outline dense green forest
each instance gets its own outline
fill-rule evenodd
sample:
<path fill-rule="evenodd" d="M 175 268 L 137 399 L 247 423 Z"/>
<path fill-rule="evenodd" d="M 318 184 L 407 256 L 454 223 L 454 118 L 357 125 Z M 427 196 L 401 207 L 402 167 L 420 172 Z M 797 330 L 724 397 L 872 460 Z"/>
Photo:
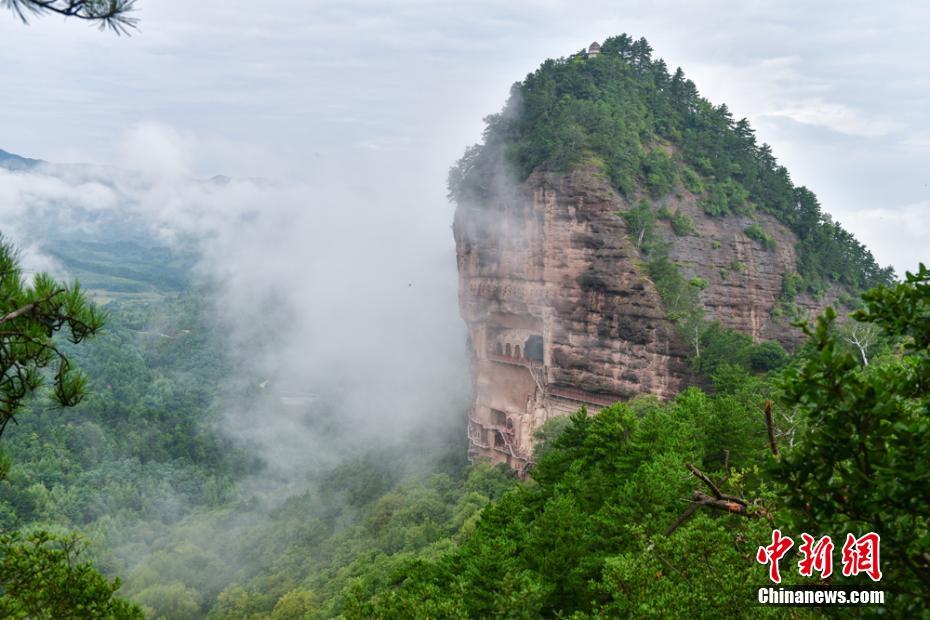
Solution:
<path fill-rule="evenodd" d="M 384 585 L 392 571 L 413 556 L 474 522 L 481 508 L 517 483 L 508 472 L 483 466 L 468 467 L 461 441 L 464 412 L 442 417 L 404 440 L 431 446 L 427 453 L 412 453 L 404 442 L 361 447 L 337 467 L 297 474 L 296 487 L 271 477 L 265 464 L 241 441 L 224 432 L 223 407 L 233 400 L 252 404 L 257 424 L 276 409 L 257 379 L 243 381 L 233 373 L 224 335 L 211 316 L 212 290 L 203 289 L 176 291 L 175 279 L 130 268 L 134 257 L 160 253 L 131 243 L 63 244 L 58 255 L 86 270 L 90 281 L 112 287 L 95 291 L 105 302 L 106 328 L 90 345 L 61 342 L 60 347 L 87 378 L 86 394 L 75 407 L 59 408 L 50 395 L 38 391 L 22 406 L 1 442 L 10 467 L 0 486 L 0 529 L 11 534 L 0 545 L 19 566 L 45 566 L 43 584 L 20 588 L 19 607 L 2 608 L 12 616 L 61 599 L 78 583 L 93 602 L 81 617 L 134 617 L 132 609 L 109 597 L 114 589 L 91 568 L 122 577 L 119 595 L 137 602 L 145 615 L 162 618 L 249 617 L 298 618 L 310 611 L 322 618 L 339 614 L 343 607 L 343 589 L 362 575 L 371 592 Z M 338 417 L 338 404 L 325 397 L 309 414 L 327 419 Z M 79 578 L 60 570 L 67 556 L 84 563 L 89 572 Z M 344 433 L 338 425 L 316 423 L 312 432 Z M 5 581 L 0 587 L 13 593 L 13 581 Z"/>
<path fill-rule="evenodd" d="M 446 440 L 415 440 L 430 450 L 413 454 L 405 444 L 369 447 L 326 470 L 308 474 L 295 491 L 262 484 L 263 463 L 220 431 L 222 391 L 247 400 L 255 385 L 231 385 L 223 335 L 209 320 L 208 289 L 109 301 L 106 332 L 90 345 L 69 345 L 68 353 L 90 377 L 87 396 L 75 408 L 57 409 L 41 395 L 27 403 L 2 441 L 12 465 L 0 488 L 4 558 L 8 566 L 43 566 L 43 579 L 19 591 L 42 590 L 41 602 L 76 578 L 99 605 L 83 616 L 178 618 L 451 617 L 669 617 L 818 615 L 824 611 L 751 606 L 766 571 L 753 557 L 775 526 L 794 534 L 881 531 L 886 612 L 899 617 L 926 613 L 929 541 L 926 450 L 930 449 L 930 424 L 930 272 L 923 269 L 903 283 L 868 292 L 856 320 L 839 321 L 831 311 L 809 326 L 809 343 L 779 371 L 718 362 L 707 392 L 692 387 L 667 404 L 645 396 L 601 410 L 553 420 L 539 434 L 538 465 L 525 482 L 500 468 L 465 463 L 459 415 L 447 416 Z M 85 577 L 61 576 L 69 554 L 84 561 Z M 766 400 L 774 403 L 772 428 L 779 454 L 773 455 L 763 411 Z M 714 505 L 712 488 L 741 502 L 734 512 Z M 794 552 L 782 561 L 785 583 L 803 582 L 792 567 Z M 95 571 L 123 578 L 115 599 L 111 585 Z M 870 583 L 833 575 L 831 583 Z"/>
<path fill-rule="evenodd" d="M 501 173 L 522 181 L 536 169 L 563 171 L 582 164 L 596 166 L 607 174 L 617 190 L 633 202 L 643 197 L 658 197 L 673 191 L 689 191 L 699 198 L 706 214 L 718 217 L 761 210 L 783 222 L 797 235 L 798 271 L 803 289 L 819 295 L 832 283 L 840 283 L 856 291 L 892 281 L 893 271 L 879 266 L 869 250 L 822 211 L 815 195 L 805 187 L 794 186 L 786 169 L 778 163 L 768 144 L 759 144 L 747 119 L 735 120 L 726 105 L 714 105 L 702 96 L 680 68 L 670 74 L 664 60 L 652 58 L 652 48 L 645 39 L 634 40 L 626 34 L 605 39 L 598 56 L 589 58 L 583 53 L 547 62 L 514 87 L 503 112 L 487 117 L 483 144 L 471 147 L 450 173 L 450 196 L 461 202 L 480 202 L 499 189 Z"/>

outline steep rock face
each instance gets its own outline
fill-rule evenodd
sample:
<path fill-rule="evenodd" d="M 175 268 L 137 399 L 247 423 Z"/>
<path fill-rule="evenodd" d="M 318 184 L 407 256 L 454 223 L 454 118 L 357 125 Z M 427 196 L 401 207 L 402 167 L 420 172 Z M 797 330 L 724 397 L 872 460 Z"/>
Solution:
<path fill-rule="evenodd" d="M 724 327 L 738 330 L 756 341 L 776 340 L 790 349 L 799 343 L 803 336 L 801 331 L 792 326 L 789 317 L 773 319 L 772 315 L 781 295 L 785 274 L 797 271 L 796 235 L 770 215 L 760 212 L 749 215 L 733 215 L 722 218 L 707 216 L 693 194 L 669 194 L 655 203 L 672 211 L 679 210 L 693 219 L 696 234 L 676 236 L 668 222 L 658 221 L 658 226 L 664 239 L 669 242 L 669 255 L 686 278 L 702 277 L 709 286 L 699 294 L 708 319 L 717 320 Z M 815 315 L 837 300 L 838 289 L 834 286 L 819 300 L 807 294 L 798 295 L 793 301 L 800 314 Z M 774 240 L 774 247 L 767 249 L 759 242 L 746 235 L 745 229 L 756 223 Z"/>
<path fill-rule="evenodd" d="M 495 198 L 478 205 L 459 205 L 455 220 L 461 313 L 468 326 L 474 353 L 476 383 L 474 408 L 469 424 L 470 454 L 522 468 L 531 462 L 533 432 L 552 416 L 569 414 L 583 404 L 595 411 L 602 405 L 646 393 L 668 398 L 694 381 L 687 348 L 666 311 L 620 213 L 630 208 L 630 203 L 616 192 L 600 170 L 588 166 L 566 174 L 535 171 L 520 187 L 498 191 Z M 710 283 L 700 296 L 709 317 L 758 339 L 776 339 L 788 345 L 798 340 L 798 331 L 770 318 L 782 289 L 783 274 L 795 269 L 794 234 L 768 216 L 713 218 L 705 215 L 694 195 L 670 194 L 654 204 L 691 215 L 696 233 L 678 238 L 666 222 L 659 222 L 659 234 L 670 242 L 669 255 L 687 278 L 698 276 Z M 760 223 L 775 240 L 775 248 L 767 250 L 743 231 L 752 222 Z M 827 301 L 798 300 L 815 311 Z"/>

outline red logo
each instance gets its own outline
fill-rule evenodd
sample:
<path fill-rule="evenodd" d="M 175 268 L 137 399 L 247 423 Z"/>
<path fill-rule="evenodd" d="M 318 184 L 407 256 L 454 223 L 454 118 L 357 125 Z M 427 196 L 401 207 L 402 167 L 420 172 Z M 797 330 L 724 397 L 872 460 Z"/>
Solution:
<path fill-rule="evenodd" d="M 799 550 L 803 557 L 798 563 L 800 575 L 811 577 L 816 570 L 822 579 L 829 577 L 833 571 L 833 559 L 832 555 L 834 546 L 830 536 L 825 536 L 815 543 L 813 536 L 802 532 L 801 536 L 804 542 L 799 546 Z"/>
<path fill-rule="evenodd" d="M 864 572 L 874 581 L 879 581 L 882 576 L 879 564 L 880 535 L 870 532 L 857 539 L 853 534 L 848 533 L 842 549 L 842 575 L 847 576 L 854 576 Z"/>
<path fill-rule="evenodd" d="M 880 535 L 870 532 L 858 538 L 849 532 L 842 548 L 842 575 L 848 577 L 864 573 L 877 583 L 882 577 L 880 566 Z M 798 548 L 800 558 L 797 564 L 801 576 L 812 577 L 816 571 L 823 580 L 833 575 L 833 559 L 834 543 L 829 535 L 816 539 L 808 533 L 801 533 L 802 543 Z M 758 547 L 756 558 L 758 563 L 769 566 L 769 578 L 776 584 L 781 583 L 781 576 L 778 563 L 794 545 L 794 541 L 776 528 L 772 533 L 772 544 Z"/>
<path fill-rule="evenodd" d="M 761 564 L 770 564 L 769 571 L 770 579 L 776 584 L 781 582 L 781 578 L 779 570 L 778 562 L 787 552 L 793 546 L 794 542 L 791 538 L 782 536 L 780 529 L 775 529 L 772 533 L 772 543 L 768 546 L 758 548 L 756 559 Z"/>

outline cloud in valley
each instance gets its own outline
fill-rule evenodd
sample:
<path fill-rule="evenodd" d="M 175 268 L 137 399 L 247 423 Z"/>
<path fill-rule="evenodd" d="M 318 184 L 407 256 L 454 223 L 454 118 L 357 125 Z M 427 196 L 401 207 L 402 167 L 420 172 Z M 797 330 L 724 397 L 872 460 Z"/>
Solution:
<path fill-rule="evenodd" d="M 304 421 L 270 407 L 258 410 L 229 401 L 228 429 L 256 444 L 267 461 L 283 470 L 328 462 L 376 442 L 383 445 L 441 421 L 458 420 L 464 413 L 470 387 L 464 326 L 458 318 L 455 257 L 448 224 L 452 208 L 424 192 L 422 184 L 409 184 L 405 169 L 413 163 L 390 152 L 371 152 L 366 159 L 327 162 L 304 178 L 280 182 L 244 179 L 200 180 L 184 175 L 185 167 L 175 166 L 200 148 L 196 140 L 169 127 L 150 125 L 130 127 L 121 146 L 127 161 L 145 164 L 137 170 L 45 166 L 29 172 L 0 171 L 0 216 L 6 221 L 29 221 L 29 226 L 11 228 L 11 239 L 30 251 L 24 255 L 33 271 L 55 265 L 37 249 L 41 241 L 79 233 L 90 238 L 112 237 L 114 225 L 128 223 L 166 244 L 193 244 L 200 257 L 196 269 L 199 280 L 215 289 L 214 314 L 226 329 L 239 374 L 230 380 L 256 384 L 270 379 L 276 389 L 317 393 L 335 385 L 339 403 L 325 414 L 352 428 L 351 447 L 309 431 Z"/>

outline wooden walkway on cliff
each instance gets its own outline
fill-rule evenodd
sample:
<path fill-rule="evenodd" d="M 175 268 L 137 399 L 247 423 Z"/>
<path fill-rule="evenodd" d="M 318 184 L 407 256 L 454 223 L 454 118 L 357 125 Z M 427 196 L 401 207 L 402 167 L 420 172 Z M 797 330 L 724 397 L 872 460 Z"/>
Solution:
<path fill-rule="evenodd" d="M 497 362 L 514 365 L 521 366 L 528 368 L 542 368 L 542 362 L 540 361 L 524 357 L 520 357 L 491 353 L 487 353 L 487 359 Z"/>
<path fill-rule="evenodd" d="M 619 401 L 621 399 L 594 394 L 580 390 L 555 386 L 548 386 L 548 393 L 553 396 L 586 404 L 596 405 L 600 407 L 604 407 L 609 406 Z"/>

